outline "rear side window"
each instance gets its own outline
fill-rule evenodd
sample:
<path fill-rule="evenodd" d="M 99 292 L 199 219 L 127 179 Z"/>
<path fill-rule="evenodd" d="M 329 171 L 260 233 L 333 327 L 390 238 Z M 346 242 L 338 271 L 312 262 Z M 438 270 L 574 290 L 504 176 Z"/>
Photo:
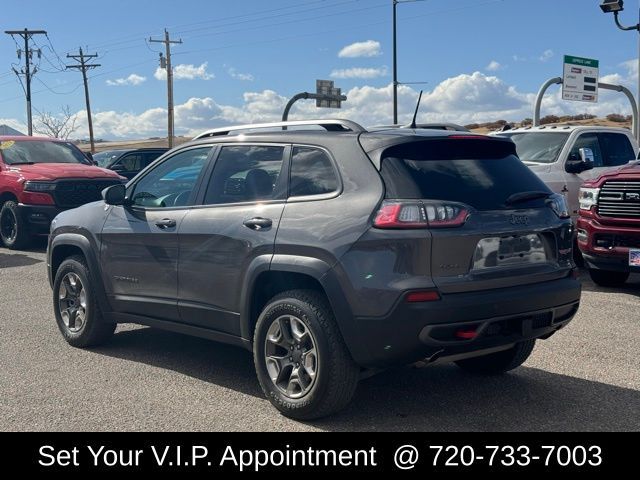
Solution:
<path fill-rule="evenodd" d="M 381 166 L 381 174 L 386 187 L 386 198 L 401 199 L 425 199 L 461 202 L 480 210 L 495 210 L 509 208 L 505 204 L 506 199 L 515 193 L 531 191 L 549 191 L 545 184 L 521 162 L 515 154 L 515 145 L 511 142 L 497 141 L 481 139 L 446 139 L 415 142 L 392 147 L 384 153 Z M 527 203 L 519 204 L 519 208 L 541 204 L 543 200 L 537 200 Z"/>
<path fill-rule="evenodd" d="M 316 195 L 324 194 L 333 192 L 338 189 L 338 180 L 337 175 L 330 159 L 326 152 L 320 149 L 311 147 L 294 147 L 293 152 L 291 166 L 290 185 L 289 196 L 294 197 Z"/>
<path fill-rule="evenodd" d="M 600 143 L 601 148 L 604 152 L 604 166 L 618 166 L 623 165 L 635 159 L 634 151 L 629 139 L 626 135 L 617 133 L 599 133 Z"/>
<path fill-rule="evenodd" d="M 204 203 L 208 205 L 247 202 L 255 202 L 272 200 L 279 198 L 279 189 L 276 188 L 284 162 L 284 147 L 278 146 L 256 146 L 226 146 L 222 148 L 215 165 L 207 190 Z"/>

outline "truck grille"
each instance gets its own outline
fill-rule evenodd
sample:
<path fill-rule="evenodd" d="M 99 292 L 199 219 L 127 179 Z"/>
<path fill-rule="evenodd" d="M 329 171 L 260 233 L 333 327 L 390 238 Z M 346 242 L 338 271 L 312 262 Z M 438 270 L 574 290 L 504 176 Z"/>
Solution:
<path fill-rule="evenodd" d="M 101 199 L 101 191 L 110 186 L 121 182 L 116 179 L 111 180 L 67 180 L 57 182 L 56 188 L 53 193 L 53 195 L 56 205 L 63 208 L 74 208 L 92 202 L 97 201 Z"/>
<path fill-rule="evenodd" d="M 640 218 L 640 181 L 609 181 L 604 184 L 600 191 L 598 202 L 598 214 L 605 217 L 617 217 Z"/>

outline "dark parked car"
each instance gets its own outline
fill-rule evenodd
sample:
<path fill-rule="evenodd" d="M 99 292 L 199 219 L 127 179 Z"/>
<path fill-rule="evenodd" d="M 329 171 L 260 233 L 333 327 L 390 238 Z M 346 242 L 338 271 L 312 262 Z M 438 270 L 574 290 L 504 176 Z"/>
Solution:
<path fill-rule="evenodd" d="M 124 149 L 104 151 L 93 155 L 93 160 L 101 167 L 110 169 L 127 178 L 131 179 L 160 156 L 168 151 L 168 148 L 142 148 L 130 150 Z"/>
<path fill-rule="evenodd" d="M 454 131 L 397 129 L 369 132 L 349 120 L 327 120 L 220 129 L 206 132 L 169 153 L 128 184 L 104 190 L 104 201 L 61 214 L 54 222 L 48 248 L 48 263 L 57 325 L 69 345 L 85 347 L 107 341 L 118 323 L 139 323 L 237 345 L 253 351 L 257 375 L 265 395 L 283 414 L 300 419 L 318 418 L 343 408 L 352 398 L 359 379 L 379 369 L 419 361 L 452 361 L 470 373 L 497 374 L 516 368 L 528 358 L 537 339 L 546 339 L 568 324 L 578 309 L 581 291 L 572 259 L 573 230 L 563 197 L 554 194 L 517 158 L 512 140 Z M 309 130 L 310 123 L 324 127 L 326 131 Z"/>

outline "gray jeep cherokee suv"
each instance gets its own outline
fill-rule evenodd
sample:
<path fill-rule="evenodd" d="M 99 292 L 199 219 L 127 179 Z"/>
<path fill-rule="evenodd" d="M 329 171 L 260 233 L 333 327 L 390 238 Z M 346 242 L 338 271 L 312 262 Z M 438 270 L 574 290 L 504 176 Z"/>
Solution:
<path fill-rule="evenodd" d="M 351 121 L 337 120 L 237 127 L 210 131 L 160 157 L 126 185 L 114 185 L 103 192 L 104 200 L 62 213 L 53 222 L 48 248 L 48 268 L 57 323 L 67 343 L 82 348 L 106 341 L 119 323 L 137 323 L 242 346 L 253 352 L 257 377 L 267 398 L 285 415 L 299 419 L 313 419 L 333 413 L 350 402 L 359 379 L 379 369 L 420 361 L 452 361 L 467 371 L 482 374 L 503 373 L 525 362 L 537 339 L 546 339 L 567 324 L 578 310 L 581 288 L 572 263 L 573 230 L 563 197 L 555 195 L 517 158 L 513 141 L 455 131 L 403 129 L 368 131 Z"/>

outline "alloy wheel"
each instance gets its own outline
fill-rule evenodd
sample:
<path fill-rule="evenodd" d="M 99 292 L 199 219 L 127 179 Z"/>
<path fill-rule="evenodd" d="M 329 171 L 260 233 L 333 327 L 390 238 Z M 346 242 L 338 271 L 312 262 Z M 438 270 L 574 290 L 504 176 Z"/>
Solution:
<path fill-rule="evenodd" d="M 297 317 L 292 315 L 284 315 L 275 319 L 268 329 L 265 341 L 265 360 L 268 373 L 273 383 L 280 392 L 292 399 L 300 399 L 310 392 L 314 385 L 318 374 L 318 354 L 316 346 L 316 341 L 312 333 L 305 323 Z"/>
<path fill-rule="evenodd" d="M 86 291 L 79 276 L 73 272 L 65 274 L 60 284 L 58 296 L 59 300 L 59 311 L 62 319 L 65 325 L 70 332 L 75 333 L 79 332 L 85 324 L 86 319 L 87 297 Z"/>

